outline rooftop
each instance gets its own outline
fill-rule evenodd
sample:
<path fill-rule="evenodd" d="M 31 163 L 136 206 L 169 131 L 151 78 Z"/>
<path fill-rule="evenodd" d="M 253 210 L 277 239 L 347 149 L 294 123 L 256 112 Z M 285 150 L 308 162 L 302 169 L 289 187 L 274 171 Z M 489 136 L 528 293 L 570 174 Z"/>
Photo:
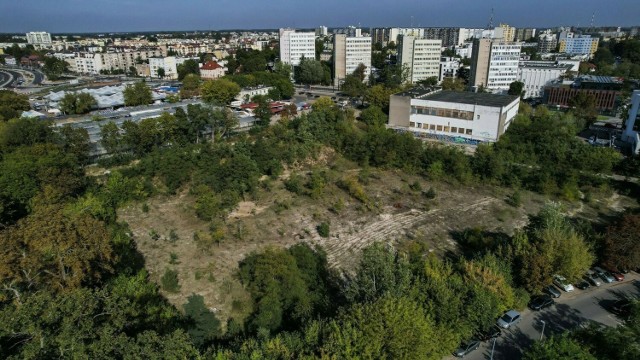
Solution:
<path fill-rule="evenodd" d="M 586 75 L 585 75 L 578 77 L 577 81 L 582 82 L 600 83 L 605 84 L 622 84 L 623 82 L 622 78 L 606 76 Z"/>
<path fill-rule="evenodd" d="M 553 61 L 521 61 L 519 67 L 522 68 L 530 68 L 553 69 L 568 69 L 572 68 L 572 64 L 559 64 Z"/>
<path fill-rule="evenodd" d="M 462 92 L 448 91 L 437 91 L 432 88 L 422 88 L 418 87 L 396 95 L 402 96 L 410 96 L 413 98 L 417 98 L 427 100 L 466 104 L 477 104 L 485 106 L 500 107 L 506 106 L 518 99 L 518 96 L 505 95 L 501 95 L 486 93 Z"/>

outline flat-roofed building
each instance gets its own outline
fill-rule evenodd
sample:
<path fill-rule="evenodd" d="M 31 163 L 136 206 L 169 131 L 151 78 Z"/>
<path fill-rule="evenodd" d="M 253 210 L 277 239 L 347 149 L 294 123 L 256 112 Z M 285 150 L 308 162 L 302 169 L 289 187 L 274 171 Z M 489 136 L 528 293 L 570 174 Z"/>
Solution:
<path fill-rule="evenodd" d="M 308 59 L 310 60 L 315 59 L 315 32 L 297 32 L 296 30 L 287 28 L 279 29 L 279 36 L 280 58 L 283 63 L 289 64 L 295 66 L 299 66 L 302 58 Z"/>
<path fill-rule="evenodd" d="M 349 36 L 345 34 L 338 33 L 334 35 L 334 51 L 333 55 L 334 67 L 334 84 L 338 86 L 346 77 L 354 72 L 361 63 L 365 66 L 365 81 L 370 77 L 371 69 L 372 38 L 367 36 Z M 358 30 L 356 33 L 360 33 Z"/>
<path fill-rule="evenodd" d="M 389 127 L 398 130 L 410 131 L 418 136 L 436 138 L 444 141 L 465 142 L 495 142 L 506 131 L 517 114 L 520 101 L 520 97 L 516 96 L 482 93 L 442 91 L 437 88 L 417 87 L 407 91 L 391 95 L 390 100 L 390 106 Z"/>
<path fill-rule="evenodd" d="M 518 71 L 518 80 L 524 84 L 523 90 L 524 92 L 523 98 L 539 98 L 543 97 L 545 87 L 557 80 L 573 67 L 569 64 L 562 64 L 552 61 L 524 61 L 520 63 Z"/>
<path fill-rule="evenodd" d="M 438 40 L 416 38 L 412 36 L 401 35 L 398 39 L 398 62 L 409 70 L 408 78 L 411 83 L 416 83 L 431 77 L 439 78 L 440 72 L 440 64 L 442 41 Z"/>
<path fill-rule="evenodd" d="M 623 85 L 623 80 L 616 77 L 603 76 L 583 75 L 574 80 L 568 81 L 558 81 L 551 84 L 545 88 L 545 101 L 547 104 L 563 108 L 569 108 L 572 99 L 579 93 L 585 93 L 593 95 L 596 101 L 596 108 L 600 111 L 610 111 L 614 109 L 616 105 L 616 99 L 620 96 Z"/>

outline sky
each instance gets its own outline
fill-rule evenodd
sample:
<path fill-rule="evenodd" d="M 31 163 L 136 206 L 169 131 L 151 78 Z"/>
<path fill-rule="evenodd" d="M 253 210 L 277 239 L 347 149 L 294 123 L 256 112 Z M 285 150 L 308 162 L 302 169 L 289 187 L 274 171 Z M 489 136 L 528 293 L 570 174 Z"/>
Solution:
<path fill-rule="evenodd" d="M 44 31 L 54 33 L 159 31 L 180 30 L 269 29 L 284 27 L 313 28 L 322 25 L 330 27 L 342 27 L 350 25 L 366 27 L 407 27 L 411 26 L 430 27 L 448 26 L 461 27 L 486 27 L 489 22 L 492 6 L 494 10 L 494 25 L 501 22 L 520 27 L 589 26 L 595 12 L 594 26 L 631 26 L 640 25 L 640 0 L 431 0 L 254 0 L 0 0 L 0 33 L 13 32 Z"/>

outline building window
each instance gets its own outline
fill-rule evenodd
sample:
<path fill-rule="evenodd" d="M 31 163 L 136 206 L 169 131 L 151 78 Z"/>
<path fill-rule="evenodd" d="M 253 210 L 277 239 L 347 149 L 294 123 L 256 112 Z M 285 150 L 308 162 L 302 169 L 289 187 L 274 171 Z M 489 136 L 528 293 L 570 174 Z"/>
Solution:
<path fill-rule="evenodd" d="M 415 122 L 410 122 L 410 127 L 415 127 Z"/>
<path fill-rule="evenodd" d="M 464 134 L 465 129 L 463 128 L 458 128 L 458 133 L 460 134 Z"/>
<path fill-rule="evenodd" d="M 451 127 L 451 131 L 452 133 L 456 133 L 458 130 L 458 128 L 456 127 Z"/>
<path fill-rule="evenodd" d="M 450 127 L 448 126 L 444 126 L 444 131 L 446 132 L 450 132 Z"/>
<path fill-rule="evenodd" d="M 442 131 L 443 130 L 443 126 L 441 125 L 437 125 L 437 131 Z"/>
<path fill-rule="evenodd" d="M 466 135 L 472 135 L 472 129 L 466 129 Z"/>
<path fill-rule="evenodd" d="M 432 125 L 429 125 L 429 129 L 431 130 L 435 130 L 435 128 L 436 128 L 434 124 L 430 124 Z"/>
<path fill-rule="evenodd" d="M 476 118 L 478 121 L 480 119 L 480 115 L 478 114 Z"/>

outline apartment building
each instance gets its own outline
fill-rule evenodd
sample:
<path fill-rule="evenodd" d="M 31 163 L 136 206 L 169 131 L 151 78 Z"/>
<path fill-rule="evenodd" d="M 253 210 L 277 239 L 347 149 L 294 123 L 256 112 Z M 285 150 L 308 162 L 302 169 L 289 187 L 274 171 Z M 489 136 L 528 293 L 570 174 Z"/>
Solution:
<path fill-rule="evenodd" d="M 346 34 L 335 34 L 333 47 L 334 49 L 334 84 L 338 86 L 347 76 L 353 73 L 360 64 L 365 65 L 365 81 L 368 79 L 371 72 L 371 63 L 372 41 L 371 37 L 366 36 L 349 36 Z"/>
<path fill-rule="evenodd" d="M 158 57 L 150 58 L 149 60 L 150 76 L 153 78 L 161 78 L 159 71 L 160 69 L 164 69 L 164 75 L 161 77 L 164 79 L 178 79 L 177 69 L 177 65 L 176 58 L 172 56 L 168 57 Z"/>
<path fill-rule="evenodd" d="M 408 78 L 411 83 L 416 83 L 430 77 L 434 77 L 438 78 L 440 74 L 440 64 L 442 40 L 436 40 L 416 38 L 412 36 L 403 35 L 398 38 L 398 62 L 409 69 L 409 76 Z"/>
<path fill-rule="evenodd" d="M 569 64 L 562 64 L 552 61 L 524 61 L 519 63 L 518 76 L 518 80 L 524 84 L 523 92 L 524 91 L 523 99 L 534 98 L 539 98 L 543 97 L 545 87 L 556 81 L 573 67 Z"/>
<path fill-rule="evenodd" d="M 537 51 L 540 53 L 548 53 L 555 52 L 558 44 L 557 38 L 556 34 L 552 33 L 550 30 L 546 30 L 546 31 L 540 34 L 538 38 L 538 42 Z"/>
<path fill-rule="evenodd" d="M 328 28 L 325 26 L 320 26 L 316 28 L 315 33 L 316 36 L 328 36 Z"/>
<path fill-rule="evenodd" d="M 511 83 L 517 80 L 521 49 L 521 43 L 515 42 L 508 42 L 501 39 L 492 39 L 484 38 L 474 40 L 472 53 L 471 70 L 469 84 L 473 88 L 483 87 L 494 92 L 499 92 L 508 90 Z"/>
<path fill-rule="evenodd" d="M 25 34 L 27 35 L 26 36 L 28 44 L 41 45 L 47 45 L 52 43 L 52 41 L 50 33 L 44 32 L 30 32 Z"/>
<path fill-rule="evenodd" d="M 129 68 L 136 65 L 138 61 L 144 61 L 152 57 L 158 57 L 162 56 L 162 50 L 157 48 L 152 49 L 150 48 L 145 50 L 124 52 L 99 53 L 81 52 L 74 53 L 74 58 L 70 59 L 64 59 L 70 64 L 70 71 L 85 74 L 98 74 L 103 70 L 107 71 L 116 70 L 128 71 Z"/>
<path fill-rule="evenodd" d="M 413 132 L 416 136 L 435 138 L 443 141 L 464 142 L 495 142 L 506 131 L 517 114 L 520 101 L 518 96 L 501 95 L 482 93 L 442 91 L 436 88 L 417 87 L 413 89 L 390 96 L 390 106 L 389 127 L 400 130 Z"/>
<path fill-rule="evenodd" d="M 590 57 L 597 51 L 599 40 L 598 38 L 593 38 L 589 35 L 580 35 L 570 32 L 565 31 L 560 33 L 559 38 L 559 49 L 560 53 L 565 53 L 571 55 L 587 55 Z"/>
<path fill-rule="evenodd" d="M 524 41 L 528 40 L 535 37 L 536 35 L 536 29 L 534 28 L 517 28 L 515 32 L 515 41 L 523 42 Z"/>
<path fill-rule="evenodd" d="M 461 66 L 460 59 L 455 57 L 441 57 L 439 67 L 440 67 L 439 76 L 439 83 L 446 78 L 454 78 L 458 76 L 458 72 Z"/>
<path fill-rule="evenodd" d="M 515 39 L 516 32 L 516 28 L 508 25 L 509 24 L 502 24 L 502 22 L 499 26 L 494 29 L 494 37 L 497 38 L 503 39 L 504 41 L 513 42 Z"/>
<path fill-rule="evenodd" d="M 301 58 L 311 59 L 315 59 L 315 32 L 296 32 L 296 30 L 287 28 L 283 28 L 279 30 L 280 58 L 282 62 L 295 66 L 299 66 Z"/>

